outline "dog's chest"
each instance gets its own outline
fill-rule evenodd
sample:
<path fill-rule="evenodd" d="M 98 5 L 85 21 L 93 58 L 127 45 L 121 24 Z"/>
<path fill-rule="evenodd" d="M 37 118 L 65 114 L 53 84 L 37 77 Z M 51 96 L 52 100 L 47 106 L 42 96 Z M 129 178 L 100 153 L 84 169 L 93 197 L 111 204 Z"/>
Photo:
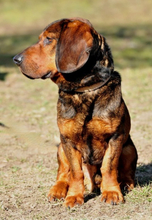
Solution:
<path fill-rule="evenodd" d="M 112 126 L 112 122 L 110 118 L 111 113 L 108 108 L 108 103 L 106 103 L 104 99 L 98 97 L 98 101 L 95 95 L 90 94 L 81 97 L 77 95 L 70 96 L 60 96 L 58 102 L 57 108 L 58 120 L 59 129 L 63 131 L 68 131 L 62 133 L 66 133 L 67 136 L 70 136 L 73 132 L 80 135 L 84 138 L 87 134 L 90 135 L 97 136 L 101 136 L 101 133 L 109 132 L 106 130 L 110 130 Z"/>
<path fill-rule="evenodd" d="M 112 131 L 114 129 L 108 115 L 107 109 L 106 105 L 102 103 L 102 99 L 96 100 L 96 98 L 90 95 L 80 98 L 76 95 L 71 97 L 60 97 L 58 103 L 58 124 L 60 132 L 64 139 L 70 140 L 77 149 L 82 152 L 83 157 L 85 161 L 92 161 L 89 163 L 96 163 L 101 162 L 103 156 L 107 145 L 107 140 L 108 136 Z"/>

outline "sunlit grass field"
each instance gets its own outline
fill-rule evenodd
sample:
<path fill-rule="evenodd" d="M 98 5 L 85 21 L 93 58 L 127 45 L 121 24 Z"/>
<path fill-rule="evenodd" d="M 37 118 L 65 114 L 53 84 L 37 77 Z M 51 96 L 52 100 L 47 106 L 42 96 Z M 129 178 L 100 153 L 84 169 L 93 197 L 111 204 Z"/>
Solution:
<path fill-rule="evenodd" d="M 152 126 L 152 36 L 152 0 L 141 1 L 143 0 L 109 0 L 105 1 L 101 0 L 79 0 L 75 1 L 63 0 L 59 1 L 51 0 L 47 0 L 43 1 L 39 0 L 18 0 L 14 1 L 10 0 L 1 0 L 0 3 L 0 219 L 59 219 L 83 220 L 100 219 L 115 219 L 119 220 L 132 219 L 152 219 L 152 140 L 151 136 Z M 49 80 L 30 80 L 24 77 L 12 61 L 13 56 L 37 41 L 40 33 L 48 24 L 55 20 L 68 17 L 81 17 L 89 19 L 92 24 L 99 33 L 105 36 L 107 41 L 111 48 L 115 64 L 115 69 L 120 72 L 122 79 L 122 88 L 123 96 L 126 102 L 131 115 L 132 125 L 131 134 L 137 148 L 139 157 L 136 175 L 136 188 L 131 192 L 125 196 L 126 203 L 116 206 L 108 206 L 100 202 L 100 196 L 93 196 L 81 207 L 76 207 L 70 211 L 62 207 L 62 201 L 57 201 L 48 204 L 47 195 L 50 186 L 54 184 L 57 170 L 56 147 L 59 143 L 59 133 L 56 121 L 56 105 L 58 94 L 58 90 L 55 84 Z"/>
<path fill-rule="evenodd" d="M 1 43 L 0 52 L 0 66 L 7 65 L 11 65 L 12 63 L 11 57 L 16 53 L 32 43 L 37 41 L 38 35 L 44 28 L 47 25 L 53 21 L 61 18 L 70 17 L 75 17 L 80 16 L 89 19 L 98 31 L 106 37 L 112 49 L 116 66 L 120 68 L 135 67 L 139 67 L 144 68 L 151 65 L 151 42 L 152 30 L 151 26 L 152 8 L 152 4 L 150 0 L 142 1 L 141 0 L 135 1 L 128 0 L 120 1 L 116 0 L 106 1 L 101 1 L 97 0 L 93 1 L 86 0 L 82 1 L 78 0 L 79 1 L 60 0 L 62 1 L 47 0 L 43 3 L 41 0 L 28 1 L 23 0 L 21 1 L 1 0 L 0 5 L 0 13 L 1 17 L 0 22 L 0 39 Z"/>

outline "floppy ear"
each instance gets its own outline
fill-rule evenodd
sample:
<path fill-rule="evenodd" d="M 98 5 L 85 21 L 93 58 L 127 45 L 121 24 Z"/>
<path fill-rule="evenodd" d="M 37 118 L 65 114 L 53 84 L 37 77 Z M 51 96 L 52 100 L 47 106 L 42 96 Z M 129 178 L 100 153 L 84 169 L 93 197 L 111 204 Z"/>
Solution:
<path fill-rule="evenodd" d="M 66 23 L 61 31 L 59 39 L 57 44 L 56 55 L 56 65 L 59 72 L 64 73 L 71 73 L 76 71 L 82 67 L 83 67 L 86 62 L 88 61 L 91 49 L 93 45 L 93 38 L 91 34 L 90 27 L 86 24 L 80 21 L 70 21 L 68 24 Z"/>

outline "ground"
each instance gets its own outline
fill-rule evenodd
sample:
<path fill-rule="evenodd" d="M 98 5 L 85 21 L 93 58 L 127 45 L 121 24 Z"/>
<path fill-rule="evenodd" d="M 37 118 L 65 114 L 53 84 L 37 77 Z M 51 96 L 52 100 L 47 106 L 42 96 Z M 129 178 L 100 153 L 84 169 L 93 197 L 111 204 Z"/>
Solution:
<path fill-rule="evenodd" d="M 104 3 L 100 5 L 100 0 L 94 6 L 99 17 L 98 5 L 102 6 L 103 10 L 102 19 L 106 14 L 106 10 L 110 10 L 115 20 L 111 17 L 104 24 L 102 20 L 98 21 L 96 16 L 93 17 L 92 7 L 85 11 L 83 17 L 89 17 L 89 20 L 93 23 L 97 30 L 105 36 L 113 52 L 115 64 L 115 69 L 120 72 L 122 79 L 122 93 L 129 110 L 132 122 L 131 135 L 138 151 L 138 161 L 136 175 L 136 186 L 134 190 L 125 196 L 126 203 L 115 206 L 100 203 L 101 195 L 91 194 L 86 194 L 84 205 L 75 207 L 71 209 L 67 209 L 62 206 L 63 201 L 56 201 L 49 203 L 47 199 L 47 195 L 51 186 L 55 183 L 58 165 L 56 155 L 59 142 L 59 133 L 56 120 L 56 105 L 58 94 L 58 90 L 55 84 L 49 80 L 32 80 L 28 79 L 22 75 L 17 67 L 12 63 L 12 57 L 24 48 L 37 41 L 38 33 L 44 28 L 45 18 L 33 32 L 31 30 L 37 17 L 25 21 L 26 32 L 25 30 L 23 17 L 21 31 L 18 30 L 19 22 L 11 26 L 11 18 L 7 18 L 9 9 L 7 2 L 11 5 L 11 1 L 8 0 L 1 3 L 0 7 L 8 10 L 4 17 L 2 12 L 3 24 L 0 30 L 1 51 L 0 52 L 0 219 L 5 220 L 14 220 L 18 219 L 29 220 L 43 219 L 54 220 L 58 219 L 83 220 L 99 219 L 98 220 L 109 219 L 126 220 L 124 219 L 143 220 L 152 219 L 152 140 L 151 136 L 152 126 L 152 84 L 151 37 L 152 35 L 151 26 L 146 15 L 149 12 L 151 1 L 144 1 L 143 5 L 125 7 L 120 0 L 116 0 L 117 4 L 112 1 L 111 6 L 107 9 Z M 131 17 L 126 15 L 129 9 L 138 14 L 142 14 L 143 18 L 131 15 L 135 22 L 131 24 Z M 119 6 L 121 11 L 125 11 L 123 19 L 123 14 L 118 11 Z M 83 1 L 83 6 L 87 7 L 87 1 Z M 63 1 L 61 1 L 62 8 L 64 7 Z M 47 8 L 42 8 L 45 13 Z M 49 22 L 53 20 L 54 14 Z M 79 13 L 82 17 L 83 12 Z M 81 1 L 78 1 L 81 6 Z"/>

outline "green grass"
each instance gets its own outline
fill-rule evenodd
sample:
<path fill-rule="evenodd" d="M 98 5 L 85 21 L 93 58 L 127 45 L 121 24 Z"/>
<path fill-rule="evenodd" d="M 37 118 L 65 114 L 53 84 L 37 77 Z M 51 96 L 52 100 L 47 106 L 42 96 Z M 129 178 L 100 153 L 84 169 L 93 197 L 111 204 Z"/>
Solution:
<path fill-rule="evenodd" d="M 44 2 L 39 0 L 31 1 L 21 1 L 1 0 L 0 5 L 1 20 L 0 21 L 0 40 L 1 44 L 0 57 L 0 73 L 1 71 L 0 80 L 5 79 L 7 72 L 4 71 L 3 67 L 13 66 L 12 57 L 17 53 L 21 51 L 38 40 L 38 36 L 44 28 L 47 25 L 54 20 L 66 17 L 80 16 L 89 19 L 100 33 L 106 37 L 112 49 L 115 61 L 116 68 L 144 68 L 148 66 L 152 66 L 151 56 L 151 52 L 152 40 L 151 42 L 152 32 L 150 21 L 152 18 L 152 13 L 149 13 L 152 5 L 150 0 L 143 1 L 139 0 L 138 3 L 125 0 L 121 2 L 119 1 L 112 1 L 107 7 L 107 3 L 103 1 L 97 0 L 91 2 L 87 0 L 83 1 L 79 0 L 78 1 L 62 0 L 61 1 L 47 0 Z"/>
<path fill-rule="evenodd" d="M 145 185 L 141 187 L 142 186 L 138 186 L 129 194 L 128 195 L 128 200 L 129 200 L 133 203 L 137 203 L 137 202 L 141 204 L 147 203 L 151 203 L 152 201 L 152 183 L 148 183 L 150 184 L 145 184 Z"/>

